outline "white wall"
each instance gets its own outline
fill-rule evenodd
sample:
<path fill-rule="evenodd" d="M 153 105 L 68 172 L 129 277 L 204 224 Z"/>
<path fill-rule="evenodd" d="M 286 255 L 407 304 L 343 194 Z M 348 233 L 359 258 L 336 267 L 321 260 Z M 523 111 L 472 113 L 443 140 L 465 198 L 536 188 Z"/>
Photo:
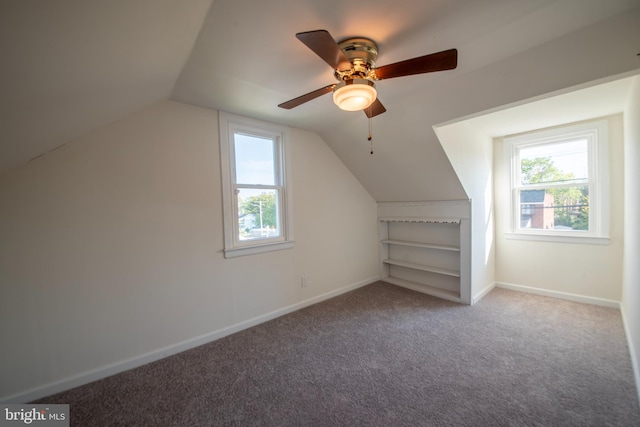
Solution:
<path fill-rule="evenodd" d="M 623 315 L 633 363 L 639 397 L 640 399 L 640 196 L 640 77 L 635 77 L 630 91 L 629 100 L 625 113 L 625 142 L 624 146 L 625 194 L 625 226 L 623 286 L 621 307 Z"/>
<path fill-rule="evenodd" d="M 505 107 L 480 113 L 433 127 L 441 144 L 468 195 L 472 199 L 473 229 L 472 298 L 476 300 L 495 283 L 502 286 L 608 305 L 617 306 L 621 296 L 622 278 L 624 181 L 622 112 L 633 78 L 626 74 L 574 88 L 570 88 Z M 504 233 L 508 230 L 509 201 L 508 171 L 505 167 L 502 140 L 498 135 L 520 133 L 603 116 L 609 117 L 611 177 L 610 181 L 611 223 L 611 239 L 609 245 L 564 244 L 505 239 Z M 567 265 L 581 265 L 579 270 L 567 268 Z"/>
<path fill-rule="evenodd" d="M 434 127 L 440 142 L 467 195 L 471 200 L 472 217 L 471 222 L 471 248 L 472 252 L 471 261 L 471 302 L 475 302 L 494 285 L 495 279 L 494 215 L 493 210 L 493 140 L 488 136 L 480 133 L 472 126 L 464 122 Z"/>
<path fill-rule="evenodd" d="M 504 189 L 508 187 L 509 172 L 504 161 L 502 138 L 497 138 L 494 147 L 496 230 L 496 281 L 506 285 L 524 286 L 553 292 L 559 296 L 563 294 L 575 294 L 605 303 L 620 301 L 621 297 L 624 217 L 623 132 L 622 114 L 613 116 L 609 116 L 610 210 L 610 243 L 606 245 L 559 243 L 506 239 L 504 233 L 508 231 L 509 218 L 509 192 Z"/>
<path fill-rule="evenodd" d="M 164 102 L 103 128 L 27 164 L 0 175 L 0 283 L 3 291 L 0 300 L 0 399 L 16 401 L 31 399 L 184 349 L 305 304 L 375 280 L 378 276 L 376 203 L 316 134 L 292 128 L 291 135 L 294 182 L 295 249 L 224 260 L 223 247 L 217 112 L 174 102 Z M 309 287 L 300 288 L 300 275 L 308 273 Z"/>

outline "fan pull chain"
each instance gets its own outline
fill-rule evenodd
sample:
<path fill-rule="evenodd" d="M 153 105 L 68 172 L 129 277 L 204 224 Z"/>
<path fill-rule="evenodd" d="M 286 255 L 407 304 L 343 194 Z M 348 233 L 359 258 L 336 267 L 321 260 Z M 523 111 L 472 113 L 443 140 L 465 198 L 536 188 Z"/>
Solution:
<path fill-rule="evenodd" d="M 373 151 L 372 132 L 372 119 L 373 118 L 369 117 L 369 129 L 368 140 L 370 143 L 370 154 L 373 155 L 374 151 Z"/>

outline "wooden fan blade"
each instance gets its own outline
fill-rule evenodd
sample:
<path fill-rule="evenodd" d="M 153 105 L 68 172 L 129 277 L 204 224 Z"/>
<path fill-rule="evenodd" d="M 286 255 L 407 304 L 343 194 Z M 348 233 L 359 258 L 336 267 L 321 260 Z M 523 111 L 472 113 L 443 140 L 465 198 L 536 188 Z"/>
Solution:
<path fill-rule="evenodd" d="M 391 64 L 375 69 L 376 76 L 379 80 L 419 74 L 454 69 L 457 67 L 457 49 L 448 50 L 415 58 L 406 60 Z"/>
<path fill-rule="evenodd" d="M 339 70 L 347 70 L 351 68 L 351 64 L 332 36 L 325 30 L 317 30 L 305 32 L 297 33 L 296 37 L 333 68 Z"/>
<path fill-rule="evenodd" d="M 316 90 L 278 105 L 278 107 L 286 109 L 291 109 L 316 98 L 327 93 L 331 92 L 335 86 L 335 84 L 332 84 Z"/>
<path fill-rule="evenodd" d="M 386 112 L 386 109 L 379 100 L 377 97 L 376 100 L 367 108 L 363 110 L 369 119 L 383 113 Z"/>

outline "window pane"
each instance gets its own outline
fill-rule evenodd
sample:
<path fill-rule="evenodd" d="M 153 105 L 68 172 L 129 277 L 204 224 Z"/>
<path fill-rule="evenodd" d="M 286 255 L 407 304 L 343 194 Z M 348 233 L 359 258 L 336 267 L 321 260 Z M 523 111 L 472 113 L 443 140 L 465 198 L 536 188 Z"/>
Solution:
<path fill-rule="evenodd" d="M 533 146 L 521 148 L 519 152 L 520 164 L 520 176 L 521 184 L 558 183 L 568 183 L 587 180 L 588 176 L 588 144 L 586 138 L 573 141 Z"/>
<path fill-rule="evenodd" d="M 278 190 L 274 189 L 248 189 L 244 188 L 238 190 L 238 222 L 239 240 L 250 240 L 280 237 Z"/>
<path fill-rule="evenodd" d="M 234 134 L 235 152 L 236 183 L 241 184 L 275 185 L 274 141 L 269 138 L 264 138 L 236 133 Z"/>
<path fill-rule="evenodd" d="M 589 227 L 589 192 L 587 186 L 577 186 L 573 187 L 540 189 L 536 190 L 520 190 L 520 229 L 538 229 L 563 231 L 578 230 L 588 231 Z"/>

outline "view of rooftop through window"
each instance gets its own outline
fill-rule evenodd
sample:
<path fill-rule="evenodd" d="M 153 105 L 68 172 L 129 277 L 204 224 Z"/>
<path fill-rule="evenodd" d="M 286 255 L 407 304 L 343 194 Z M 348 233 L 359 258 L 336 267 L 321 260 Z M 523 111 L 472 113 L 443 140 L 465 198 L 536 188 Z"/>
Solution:
<path fill-rule="evenodd" d="M 519 186 L 520 216 L 519 227 L 523 229 L 589 230 L 589 151 L 588 140 L 584 138 L 573 140 L 527 146 L 519 148 Z"/>

